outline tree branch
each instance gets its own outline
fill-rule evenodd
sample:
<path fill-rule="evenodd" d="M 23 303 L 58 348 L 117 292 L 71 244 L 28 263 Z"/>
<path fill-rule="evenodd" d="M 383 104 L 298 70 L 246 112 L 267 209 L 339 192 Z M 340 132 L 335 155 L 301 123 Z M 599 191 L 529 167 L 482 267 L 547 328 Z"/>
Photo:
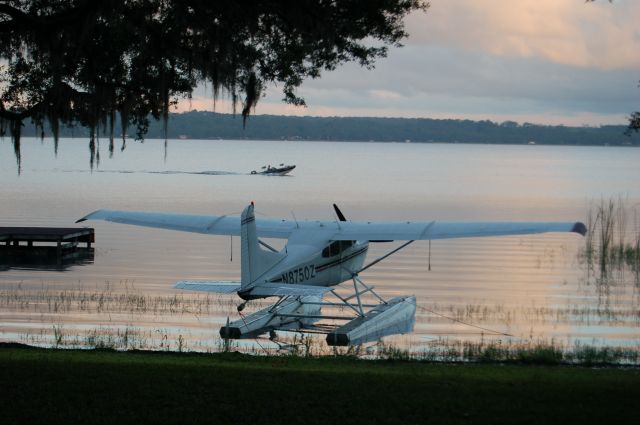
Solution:
<path fill-rule="evenodd" d="M 25 118 L 31 115 L 32 111 L 29 112 L 25 111 L 17 113 L 6 109 L 4 105 L 4 102 L 0 101 L 0 118 L 2 118 L 13 122 L 16 121 L 21 121 Z"/>
<path fill-rule="evenodd" d="M 14 7 L 7 5 L 9 4 L 4 4 L 0 3 L 0 14 L 7 15 L 12 18 L 12 21 L 20 22 L 25 23 L 23 22 L 28 22 L 35 23 L 35 19 L 23 11 Z"/>
<path fill-rule="evenodd" d="M 51 103 L 56 103 L 56 100 L 63 99 L 67 99 L 68 100 L 74 98 L 77 100 L 82 98 L 91 99 L 91 94 L 90 93 L 78 91 L 66 83 L 61 83 L 56 88 L 52 89 L 45 93 L 42 100 L 20 112 L 16 112 L 6 109 L 4 102 L 0 101 L 0 117 L 12 121 L 20 121 L 33 116 L 38 113 L 42 113 Z"/>
<path fill-rule="evenodd" d="M 54 14 L 42 16 L 32 15 L 7 4 L 0 3 L 0 13 L 8 16 L 12 18 L 11 20 L 0 22 L 0 32 L 8 32 L 12 30 L 17 30 L 30 31 L 34 28 L 38 31 L 47 31 L 52 28 L 56 28 L 62 26 L 77 24 L 79 18 L 92 11 L 96 11 L 103 7 L 110 7 L 111 1 L 101 1 L 83 0 L 76 6 Z"/>

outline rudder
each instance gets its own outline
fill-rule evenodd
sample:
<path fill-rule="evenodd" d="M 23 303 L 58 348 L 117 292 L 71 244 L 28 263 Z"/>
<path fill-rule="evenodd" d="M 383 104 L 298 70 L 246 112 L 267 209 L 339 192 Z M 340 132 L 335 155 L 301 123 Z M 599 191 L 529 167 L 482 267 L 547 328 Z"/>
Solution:
<path fill-rule="evenodd" d="M 258 240 L 254 212 L 254 205 L 253 202 L 243 210 L 241 217 L 241 289 L 246 288 L 257 281 L 266 272 L 278 263 L 284 256 L 280 253 L 265 250 L 261 248 Z"/>

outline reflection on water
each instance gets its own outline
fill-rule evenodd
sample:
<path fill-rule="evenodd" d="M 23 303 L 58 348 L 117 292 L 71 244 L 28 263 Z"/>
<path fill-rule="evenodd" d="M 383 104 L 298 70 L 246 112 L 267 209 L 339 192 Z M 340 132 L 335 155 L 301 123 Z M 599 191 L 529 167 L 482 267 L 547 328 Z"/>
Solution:
<path fill-rule="evenodd" d="M 8 253 L 6 247 L 0 246 L 0 271 L 5 271 L 11 269 L 54 271 L 63 271 L 68 269 L 73 266 L 79 266 L 93 263 L 95 253 L 94 248 L 77 247 L 72 250 L 65 251 L 64 255 L 59 256 L 58 249 L 54 246 L 25 247 L 27 246 L 12 247 Z"/>
<path fill-rule="evenodd" d="M 0 200 L 0 226 L 68 226 L 91 211 L 102 208 L 237 215 L 250 200 L 256 201 L 256 214 L 269 217 L 334 219 L 331 204 L 336 201 L 349 220 L 585 220 L 590 200 L 623 194 L 631 207 L 639 203 L 640 150 L 616 148 L 435 145 L 358 143 L 170 141 L 171 151 L 165 162 L 162 142 L 131 143 L 125 152 L 102 160 L 99 170 L 77 169 L 85 164 L 86 141 L 62 141 L 57 159 L 52 156 L 48 142 L 23 139 L 23 175 L 17 176 L 9 143 L 0 142 Z M 627 270 L 614 271 L 611 279 L 603 280 L 579 256 L 586 240 L 575 234 L 551 234 L 535 236 L 432 241 L 430 257 L 427 242 L 417 242 L 362 274 L 362 278 L 384 297 L 416 294 L 418 309 L 414 334 L 385 338 L 385 342 L 422 353 L 455 347 L 471 350 L 479 344 L 529 344 L 545 341 L 568 347 L 589 345 L 637 348 L 640 344 L 640 305 L 635 275 Z M 94 262 L 57 271 L 12 268 L 0 272 L 0 339 L 41 344 L 135 347 L 161 349 L 219 350 L 222 345 L 217 333 L 228 317 L 237 318 L 235 297 L 177 292 L 171 288 L 176 281 L 204 279 L 239 280 L 239 242 L 223 238 L 95 222 Z M 298 164 L 294 176 L 287 178 L 258 178 L 246 174 L 256 163 L 281 162 Z M 235 342 L 247 350 L 277 349 L 279 345 L 266 340 Z M 370 248 L 369 261 L 386 253 L 393 244 L 376 244 Z M 265 302 L 251 302 L 247 312 L 264 307 Z M 330 352 L 318 338 L 315 350 Z M 281 248 L 281 240 L 267 242 Z"/>
<path fill-rule="evenodd" d="M 213 170 L 205 171 L 156 171 L 134 170 L 62 170 L 62 172 L 73 173 L 105 173 L 128 174 L 142 173 L 143 174 L 162 174 L 166 175 L 179 174 L 204 175 L 214 176 L 219 175 L 236 175 L 242 173 L 223 171 L 217 171 Z M 249 172 L 244 174 L 250 174 Z"/>

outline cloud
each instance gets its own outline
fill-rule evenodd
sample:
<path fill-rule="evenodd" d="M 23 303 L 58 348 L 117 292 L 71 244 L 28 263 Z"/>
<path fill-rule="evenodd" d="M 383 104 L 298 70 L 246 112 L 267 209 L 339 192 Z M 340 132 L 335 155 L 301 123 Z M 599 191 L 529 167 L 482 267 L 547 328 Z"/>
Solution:
<path fill-rule="evenodd" d="M 383 105 L 388 108 L 394 106 L 405 111 L 410 108 L 423 109 L 425 115 L 438 105 L 444 113 L 449 107 L 452 113 L 471 112 L 472 108 L 501 108 L 492 110 L 497 113 L 555 110 L 567 109 L 566 115 L 580 113 L 620 114 L 619 123 L 624 123 L 624 116 L 636 106 L 638 95 L 636 70 L 607 71 L 600 69 L 558 64 L 535 58 L 520 58 L 496 56 L 473 52 L 433 47 L 408 46 L 401 50 L 394 51 L 388 59 L 379 63 L 375 71 L 367 71 L 355 66 L 346 66 L 317 80 L 306 82 L 301 91 L 310 105 L 329 104 L 357 107 L 365 105 Z"/>
<path fill-rule="evenodd" d="M 369 90 L 369 93 L 371 97 L 381 99 L 401 99 L 403 96 L 397 92 L 381 89 L 372 89 L 374 90 Z"/>
<path fill-rule="evenodd" d="M 464 49 L 477 52 L 482 51 L 492 55 L 545 59 L 557 63 L 577 66 L 610 69 L 636 67 L 640 66 L 640 32 L 636 22 L 640 14 L 640 2 L 629 0 L 617 0 L 612 3 L 602 0 L 587 4 L 582 0 L 431 0 L 431 7 L 427 13 L 415 13 L 408 17 L 407 28 L 411 36 L 406 43 L 410 45 L 431 45 Z"/>
<path fill-rule="evenodd" d="M 432 0 L 428 13 L 415 13 L 408 17 L 407 26 L 410 36 L 402 49 L 390 49 L 388 57 L 378 61 L 374 70 L 366 70 L 354 64 L 347 64 L 314 80 L 305 81 L 299 92 L 307 100 L 308 108 L 297 108 L 281 102 L 282 94 L 277 87 L 270 87 L 256 109 L 259 114 L 420 117 L 485 119 L 572 125 L 625 124 L 630 111 L 638 110 L 640 67 L 640 32 L 635 21 L 640 14 L 640 1 L 616 0 L 612 4 L 604 0 L 586 4 L 581 0 Z M 181 109 L 212 109 L 211 96 L 200 90 L 188 108 L 181 104 Z M 217 111 L 231 112 L 230 102 L 224 100 L 218 101 Z"/>

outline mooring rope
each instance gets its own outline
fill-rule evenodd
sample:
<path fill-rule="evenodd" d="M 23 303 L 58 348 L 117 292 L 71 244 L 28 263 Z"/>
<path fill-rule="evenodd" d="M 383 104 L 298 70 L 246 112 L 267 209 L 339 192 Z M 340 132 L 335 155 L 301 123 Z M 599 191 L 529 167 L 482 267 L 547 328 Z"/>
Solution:
<path fill-rule="evenodd" d="M 451 317 L 445 315 L 434 311 L 429 309 L 425 307 L 420 306 L 419 308 L 421 311 L 425 311 L 430 313 L 447 319 L 461 324 L 479 329 L 485 331 L 498 335 L 501 335 L 511 337 L 516 337 L 514 335 L 494 330 L 476 325 Z"/>

